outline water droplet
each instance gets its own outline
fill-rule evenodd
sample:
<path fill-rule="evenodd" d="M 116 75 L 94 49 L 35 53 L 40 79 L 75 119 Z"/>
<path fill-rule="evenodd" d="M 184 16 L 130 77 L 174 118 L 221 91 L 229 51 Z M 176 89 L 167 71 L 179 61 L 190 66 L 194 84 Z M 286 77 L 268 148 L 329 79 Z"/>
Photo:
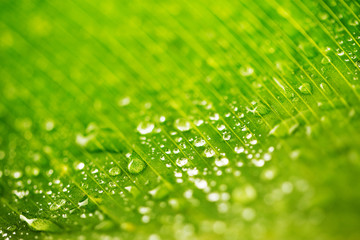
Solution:
<path fill-rule="evenodd" d="M 242 66 L 239 70 L 240 74 L 245 77 L 247 77 L 253 74 L 254 73 L 254 69 L 250 66 L 249 65 L 245 66 Z"/>
<path fill-rule="evenodd" d="M 118 167 L 112 167 L 109 171 L 109 175 L 112 176 L 116 176 L 120 174 L 121 172 L 120 168 Z"/>
<path fill-rule="evenodd" d="M 89 203 L 89 199 L 87 197 L 86 199 L 78 203 L 79 207 L 85 206 Z"/>
<path fill-rule="evenodd" d="M 181 118 L 176 120 L 175 119 L 174 125 L 177 129 L 184 132 L 185 131 L 189 131 L 191 128 L 191 123 L 185 119 Z"/>
<path fill-rule="evenodd" d="M 201 138 L 197 138 L 194 142 L 195 147 L 201 147 L 205 145 L 206 143 L 206 141 L 205 140 Z"/>
<path fill-rule="evenodd" d="M 320 86 L 320 87 L 325 94 L 330 96 L 331 94 L 332 96 L 333 92 L 329 86 L 325 83 L 321 83 Z"/>
<path fill-rule="evenodd" d="M 237 146 L 236 146 L 234 150 L 235 152 L 239 154 L 239 153 L 243 153 L 245 149 L 243 148 L 245 147 L 239 146 L 241 147 Z"/>
<path fill-rule="evenodd" d="M 77 164 L 75 168 L 78 170 L 82 170 L 84 168 L 85 164 L 81 162 Z"/>
<path fill-rule="evenodd" d="M 212 192 L 214 193 L 209 193 L 207 196 L 208 201 L 213 202 L 219 201 L 220 199 L 220 194 L 216 192 Z"/>
<path fill-rule="evenodd" d="M 59 232 L 63 230 L 56 224 L 51 221 L 44 219 L 40 219 L 36 218 L 32 219 L 29 219 L 22 215 L 20 215 L 20 218 L 21 220 L 26 222 L 31 229 L 35 231 L 54 232 Z"/>
<path fill-rule="evenodd" d="M 122 107 L 124 106 L 128 106 L 126 105 L 130 104 L 130 97 L 125 97 L 123 98 L 118 101 L 118 105 Z"/>
<path fill-rule="evenodd" d="M 215 165 L 219 167 L 227 166 L 229 163 L 229 162 L 228 158 L 222 157 L 224 158 L 219 158 L 215 159 Z"/>
<path fill-rule="evenodd" d="M 215 121 L 219 120 L 220 117 L 218 113 L 215 113 L 209 116 L 210 121 L 211 120 Z"/>
<path fill-rule="evenodd" d="M 176 159 L 176 164 L 180 167 L 188 167 L 190 165 L 188 159 L 186 158 L 180 158 Z"/>
<path fill-rule="evenodd" d="M 62 200 L 59 200 L 55 202 L 50 206 L 50 210 L 53 211 L 57 210 L 63 206 L 64 204 L 65 206 L 66 200 L 64 199 L 60 199 Z"/>
<path fill-rule="evenodd" d="M 226 126 L 225 128 L 225 125 L 221 124 L 220 123 L 217 127 L 218 130 L 221 131 L 225 130 Z"/>
<path fill-rule="evenodd" d="M 200 189 L 204 189 L 207 188 L 208 184 L 206 180 L 202 179 L 196 179 L 195 182 L 194 181 L 196 187 Z"/>
<path fill-rule="evenodd" d="M 360 67 L 360 61 L 357 61 L 356 64 L 359 69 Z"/>
<path fill-rule="evenodd" d="M 23 173 L 19 171 L 15 171 L 12 173 L 12 177 L 15 179 L 18 179 L 22 177 Z"/>
<path fill-rule="evenodd" d="M 254 109 L 251 109 L 247 108 L 247 111 L 253 113 L 255 115 L 265 115 L 269 113 L 270 111 L 270 109 L 266 106 L 265 105 L 260 103 L 261 104 L 257 105 Z"/>
<path fill-rule="evenodd" d="M 242 212 L 242 216 L 244 220 L 248 221 L 252 221 L 256 216 L 256 213 L 254 209 L 250 208 L 245 208 Z"/>
<path fill-rule="evenodd" d="M 133 174 L 137 174 L 144 170 L 145 166 L 146 168 L 146 163 L 144 161 L 137 158 L 135 158 L 131 160 L 128 165 L 128 171 Z"/>
<path fill-rule="evenodd" d="M 141 121 L 137 127 L 137 131 L 141 134 L 144 135 L 148 134 L 152 132 L 155 126 L 153 123 L 147 121 L 143 121 L 142 123 Z"/>
<path fill-rule="evenodd" d="M 299 89 L 302 94 L 308 95 L 312 94 L 312 89 L 310 84 L 309 83 L 306 83 L 302 84 L 299 88 Z"/>
<path fill-rule="evenodd" d="M 231 138 L 231 134 L 229 133 L 224 133 L 223 135 L 223 139 L 226 141 L 230 140 Z"/>
<path fill-rule="evenodd" d="M 214 156 L 215 155 L 215 151 L 211 148 L 208 148 L 204 150 L 204 153 L 205 157 L 210 158 Z"/>
<path fill-rule="evenodd" d="M 55 125 L 54 121 L 52 120 L 48 120 L 47 122 L 46 120 L 45 126 L 45 130 L 48 131 L 52 131 L 54 129 Z"/>
<path fill-rule="evenodd" d="M 326 56 L 327 57 L 323 57 L 321 61 L 322 64 L 325 65 L 330 63 L 331 62 L 330 58 Z"/>

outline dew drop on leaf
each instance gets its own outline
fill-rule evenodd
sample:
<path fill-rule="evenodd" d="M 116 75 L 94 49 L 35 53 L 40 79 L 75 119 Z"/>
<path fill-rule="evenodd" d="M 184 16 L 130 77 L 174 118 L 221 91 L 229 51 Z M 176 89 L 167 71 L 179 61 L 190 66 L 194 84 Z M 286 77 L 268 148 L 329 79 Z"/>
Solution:
<path fill-rule="evenodd" d="M 188 131 L 191 129 L 191 125 L 190 122 L 185 119 L 181 118 L 177 119 L 176 119 L 174 123 L 175 128 L 176 128 L 181 131 L 183 132 Z"/>
<path fill-rule="evenodd" d="M 118 167 L 111 167 L 113 168 L 109 169 L 109 175 L 112 176 L 116 176 L 120 174 L 121 172 L 120 168 Z"/>
<path fill-rule="evenodd" d="M 148 134 L 152 132 L 155 126 L 154 123 L 149 122 L 147 121 L 143 121 L 142 123 L 141 121 L 137 127 L 137 131 L 141 134 L 144 135 Z"/>
<path fill-rule="evenodd" d="M 189 162 L 187 158 L 180 158 L 176 159 L 176 162 L 175 162 L 177 166 L 181 167 L 188 166 L 189 164 Z"/>
<path fill-rule="evenodd" d="M 215 151 L 211 148 L 206 148 L 204 151 L 204 153 L 205 157 L 210 158 L 214 156 L 215 155 Z"/>
<path fill-rule="evenodd" d="M 229 162 L 228 158 L 222 157 L 223 158 L 219 158 L 215 159 L 215 165 L 219 167 L 227 166 L 229 163 Z"/>
<path fill-rule="evenodd" d="M 49 220 L 45 219 L 41 219 L 37 218 L 31 219 L 26 218 L 24 215 L 20 215 L 20 219 L 26 222 L 31 229 L 35 231 L 54 232 L 59 232 L 63 230 L 56 224 Z"/>
<path fill-rule="evenodd" d="M 197 138 L 194 142 L 195 147 L 201 147 L 205 145 L 206 144 L 205 140 L 201 138 Z"/>
<path fill-rule="evenodd" d="M 145 169 L 146 165 L 146 164 L 143 160 L 136 158 L 133 159 L 129 162 L 128 167 L 127 166 L 129 172 L 133 174 L 137 174 L 141 172 Z"/>
<path fill-rule="evenodd" d="M 51 203 L 50 210 L 53 211 L 58 210 L 60 208 L 64 205 L 65 205 L 66 201 L 65 199 L 61 199 L 57 201 L 52 204 Z"/>
<path fill-rule="evenodd" d="M 325 83 L 321 83 L 320 86 L 320 87 L 325 94 L 330 96 L 334 93 L 333 92 L 329 86 Z"/>
<path fill-rule="evenodd" d="M 306 83 L 302 84 L 299 88 L 299 89 L 302 94 L 309 95 L 312 93 L 312 89 L 310 84 L 309 83 Z"/>

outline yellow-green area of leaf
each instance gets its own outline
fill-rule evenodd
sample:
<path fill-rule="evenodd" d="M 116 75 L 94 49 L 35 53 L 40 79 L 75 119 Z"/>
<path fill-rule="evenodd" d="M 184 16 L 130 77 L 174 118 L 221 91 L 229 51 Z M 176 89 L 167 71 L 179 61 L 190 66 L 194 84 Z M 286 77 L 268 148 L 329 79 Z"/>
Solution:
<path fill-rule="evenodd" d="M 344 102 L 340 99 L 339 98 L 335 98 L 329 101 L 319 102 L 318 101 L 318 106 L 320 110 L 332 110 L 332 109 L 345 107 L 345 106 Z"/>
<path fill-rule="evenodd" d="M 76 134 L 76 142 L 79 146 L 83 148 L 89 152 L 112 152 L 114 153 L 123 152 L 125 149 L 120 137 L 115 130 L 108 128 L 99 128 L 95 123 L 90 123 L 86 130 L 86 134 Z"/>
<path fill-rule="evenodd" d="M 273 135 L 277 137 L 283 137 L 288 136 L 294 133 L 295 131 L 300 125 L 299 121 L 295 118 L 291 118 L 282 121 L 273 128 L 270 130 L 269 135 Z"/>
<path fill-rule="evenodd" d="M 107 231 L 113 229 L 115 226 L 114 222 L 109 220 L 104 220 L 94 227 L 95 230 L 102 231 Z"/>
<path fill-rule="evenodd" d="M 158 186 L 157 187 L 150 191 L 149 190 L 149 194 L 153 197 L 152 198 L 156 200 L 160 200 L 163 199 L 169 195 L 170 191 L 164 184 L 162 184 Z"/>
<path fill-rule="evenodd" d="M 250 184 L 246 184 L 245 186 L 235 188 L 232 192 L 232 196 L 235 202 L 243 203 L 243 204 L 251 202 L 256 199 L 257 195 L 256 189 L 251 185 Z"/>
<path fill-rule="evenodd" d="M 26 222 L 31 229 L 35 231 L 52 232 L 58 232 L 62 231 L 62 228 L 56 224 L 49 220 L 45 219 L 41 219 L 37 218 L 31 219 L 26 218 L 24 215 L 20 215 L 20 219 Z"/>

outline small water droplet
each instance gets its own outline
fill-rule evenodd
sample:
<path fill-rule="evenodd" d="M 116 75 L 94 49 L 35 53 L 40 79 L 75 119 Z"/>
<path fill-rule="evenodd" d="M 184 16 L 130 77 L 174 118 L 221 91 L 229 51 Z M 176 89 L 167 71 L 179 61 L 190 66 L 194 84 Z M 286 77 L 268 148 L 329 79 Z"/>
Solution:
<path fill-rule="evenodd" d="M 329 86 L 325 83 L 321 83 L 320 86 L 320 87 L 325 94 L 330 96 L 331 94 L 332 96 L 333 92 Z"/>
<path fill-rule="evenodd" d="M 112 176 L 116 176 L 120 174 L 121 172 L 120 168 L 118 167 L 112 167 L 109 171 L 109 175 Z"/>
<path fill-rule="evenodd" d="M 205 140 L 201 138 L 197 138 L 194 142 L 195 147 L 201 147 L 205 145 L 206 143 L 206 141 Z"/>
<path fill-rule="evenodd" d="M 215 151 L 211 148 L 208 148 L 204 150 L 204 153 L 205 157 L 210 158 L 214 156 L 215 155 Z"/>
<path fill-rule="evenodd" d="M 302 84 L 299 88 L 299 89 L 302 94 L 308 95 L 312 94 L 312 89 L 310 84 L 309 83 L 306 83 Z"/>
<path fill-rule="evenodd" d="M 239 153 L 243 153 L 245 149 L 243 148 L 245 147 L 239 146 L 241 147 L 237 146 L 236 146 L 234 150 L 235 152 L 239 154 Z"/>
<path fill-rule="evenodd" d="M 180 167 L 185 167 L 190 165 L 188 159 L 186 158 L 180 158 L 176 159 L 176 165 Z"/>
<path fill-rule="evenodd" d="M 229 163 L 229 162 L 228 158 L 222 157 L 224 158 L 219 158 L 215 159 L 215 165 L 219 167 L 227 166 Z"/>
<path fill-rule="evenodd" d="M 254 69 L 251 66 L 247 65 L 246 66 L 242 66 L 239 70 L 240 74 L 245 77 L 247 77 L 253 74 L 254 73 Z"/>

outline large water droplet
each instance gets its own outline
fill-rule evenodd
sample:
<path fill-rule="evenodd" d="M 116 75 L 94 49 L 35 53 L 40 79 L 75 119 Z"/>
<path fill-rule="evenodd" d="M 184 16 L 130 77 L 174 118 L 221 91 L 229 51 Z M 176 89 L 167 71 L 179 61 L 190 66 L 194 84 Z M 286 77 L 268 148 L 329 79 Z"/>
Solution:
<path fill-rule="evenodd" d="M 59 232 L 63 230 L 56 224 L 51 221 L 44 219 L 40 219 L 36 218 L 32 219 L 29 219 L 22 215 L 20 215 L 20 218 L 21 220 L 26 222 L 31 229 L 35 231 L 54 232 Z"/>
<path fill-rule="evenodd" d="M 145 169 L 146 165 L 146 163 L 144 161 L 137 158 L 135 158 L 131 160 L 128 165 L 128 171 L 133 174 L 137 174 L 141 172 Z"/>

